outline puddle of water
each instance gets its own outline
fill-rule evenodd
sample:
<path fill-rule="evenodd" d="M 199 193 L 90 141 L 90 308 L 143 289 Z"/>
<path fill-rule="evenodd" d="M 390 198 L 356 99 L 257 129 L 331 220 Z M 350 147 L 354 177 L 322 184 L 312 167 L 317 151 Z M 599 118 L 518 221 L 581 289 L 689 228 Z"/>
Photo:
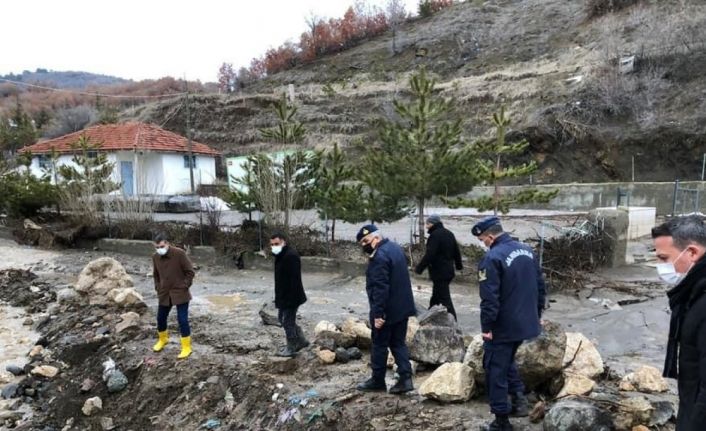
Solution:
<path fill-rule="evenodd" d="M 240 293 L 229 295 L 209 295 L 204 297 L 211 303 L 213 308 L 217 311 L 228 311 L 233 309 L 246 303 L 247 302 L 244 295 Z"/>
<path fill-rule="evenodd" d="M 24 320 L 31 315 L 26 314 L 23 309 L 0 304 L 0 321 L 2 324 L 0 327 L 0 371 L 4 371 L 6 366 L 12 364 L 22 367 L 27 363 L 27 355 L 30 349 L 39 338 L 39 334 L 31 329 L 31 327 L 23 325 Z"/>

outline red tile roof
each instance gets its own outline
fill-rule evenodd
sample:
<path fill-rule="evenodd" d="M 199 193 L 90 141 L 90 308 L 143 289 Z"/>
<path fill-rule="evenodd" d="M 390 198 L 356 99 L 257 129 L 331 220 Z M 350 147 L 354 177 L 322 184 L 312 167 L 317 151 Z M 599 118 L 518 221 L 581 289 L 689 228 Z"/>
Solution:
<path fill-rule="evenodd" d="M 81 131 L 37 143 L 23 148 L 21 152 L 30 151 L 34 154 L 43 154 L 50 153 L 53 147 L 59 153 L 75 152 L 71 145 L 76 143 L 81 136 L 85 134 L 93 144 L 100 144 L 100 151 L 110 152 L 114 151 L 137 150 L 161 152 L 169 152 L 188 153 L 187 139 L 175 133 L 163 129 L 153 124 L 133 122 L 119 124 L 112 124 L 92 126 Z M 192 141 L 192 152 L 196 154 L 211 155 L 215 156 L 221 153 L 204 144 Z"/>

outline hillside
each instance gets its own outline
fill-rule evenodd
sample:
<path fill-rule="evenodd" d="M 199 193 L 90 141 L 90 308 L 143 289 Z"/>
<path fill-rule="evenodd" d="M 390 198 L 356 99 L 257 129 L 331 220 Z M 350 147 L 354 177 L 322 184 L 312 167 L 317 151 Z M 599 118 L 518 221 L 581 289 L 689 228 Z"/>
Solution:
<path fill-rule="evenodd" d="M 538 161 L 541 168 L 537 182 L 629 180 L 634 156 L 636 181 L 691 179 L 700 178 L 702 155 L 706 149 L 706 75 L 701 73 L 706 65 L 706 4 L 696 0 L 644 1 L 635 6 L 599 17 L 588 17 L 585 0 L 498 0 L 460 3 L 430 18 L 408 22 L 401 30 L 398 54 L 391 53 L 391 35 L 385 35 L 333 56 L 274 75 L 251 86 L 238 95 L 198 95 L 190 99 L 191 124 L 195 139 L 218 147 L 228 154 L 240 154 L 268 148 L 259 138 L 258 129 L 275 121 L 267 107 L 273 99 L 292 85 L 300 117 L 310 131 L 306 146 L 325 147 L 337 142 L 350 147 L 354 142 L 372 143 L 375 136 L 372 124 L 376 118 L 393 115 L 392 100 L 406 96 L 407 78 L 416 67 L 424 66 L 438 77 L 440 94 L 455 98 L 469 141 L 486 136 L 490 128 L 489 115 L 504 103 L 514 119 L 514 136 L 527 138 L 531 144 L 528 156 Z M 125 112 L 123 117 L 155 122 L 183 134 L 185 126 L 184 98 L 140 106 Z M 620 73 L 620 57 L 632 57 L 634 68 L 628 73 Z"/>
<path fill-rule="evenodd" d="M 106 75 L 77 71 L 55 71 L 44 69 L 36 69 L 34 72 L 26 70 L 18 74 L 9 74 L 4 76 L 0 76 L 0 78 L 9 80 L 43 85 L 57 88 L 74 89 L 84 89 L 93 86 L 103 86 L 126 83 L 132 81 L 121 78 Z"/>

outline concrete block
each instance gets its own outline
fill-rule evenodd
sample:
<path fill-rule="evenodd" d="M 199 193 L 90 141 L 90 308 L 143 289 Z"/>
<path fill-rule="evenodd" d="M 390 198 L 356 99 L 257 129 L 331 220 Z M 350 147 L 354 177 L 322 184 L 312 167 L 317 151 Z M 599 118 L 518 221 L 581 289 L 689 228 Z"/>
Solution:
<path fill-rule="evenodd" d="M 627 252 L 628 236 L 629 218 L 628 211 L 624 209 L 608 208 L 598 208 L 589 212 L 589 220 L 602 224 L 605 231 L 611 242 L 610 253 L 607 260 L 609 267 L 618 267 L 626 264 Z"/>

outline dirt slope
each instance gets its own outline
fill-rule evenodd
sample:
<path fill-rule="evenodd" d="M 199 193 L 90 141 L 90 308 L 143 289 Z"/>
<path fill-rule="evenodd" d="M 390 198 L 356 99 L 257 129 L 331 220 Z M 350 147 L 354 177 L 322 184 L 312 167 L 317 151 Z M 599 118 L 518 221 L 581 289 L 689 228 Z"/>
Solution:
<path fill-rule="evenodd" d="M 242 154 L 271 147 L 260 141 L 258 129 L 275 121 L 267 106 L 282 92 L 294 93 L 300 117 L 309 130 L 306 146 L 325 147 L 337 142 L 347 145 L 357 142 L 371 143 L 375 138 L 373 122 L 376 118 L 393 116 L 392 99 L 406 97 L 409 73 L 423 65 L 438 78 L 440 93 L 458 100 L 457 115 L 462 118 L 469 141 L 488 135 L 490 114 L 505 103 L 514 119 L 515 135 L 526 137 L 532 143 L 528 155 L 540 163 L 541 171 L 534 179 L 539 182 L 619 180 L 630 180 L 632 156 L 635 160 L 637 180 L 697 179 L 701 172 L 701 160 L 706 140 L 706 76 L 701 72 L 706 64 L 706 4 L 695 0 L 647 1 L 623 11 L 596 18 L 588 18 L 584 0 L 493 0 L 461 3 L 430 18 L 409 22 L 402 28 L 398 54 L 391 53 L 391 35 L 385 35 L 337 55 L 272 76 L 249 87 L 237 95 L 202 95 L 190 98 L 189 109 L 195 139 L 215 146 L 228 154 Z M 184 98 L 143 106 L 124 113 L 125 117 L 158 123 L 173 131 L 184 132 L 187 111 Z M 634 55 L 634 72 L 621 75 L 618 58 Z"/>

